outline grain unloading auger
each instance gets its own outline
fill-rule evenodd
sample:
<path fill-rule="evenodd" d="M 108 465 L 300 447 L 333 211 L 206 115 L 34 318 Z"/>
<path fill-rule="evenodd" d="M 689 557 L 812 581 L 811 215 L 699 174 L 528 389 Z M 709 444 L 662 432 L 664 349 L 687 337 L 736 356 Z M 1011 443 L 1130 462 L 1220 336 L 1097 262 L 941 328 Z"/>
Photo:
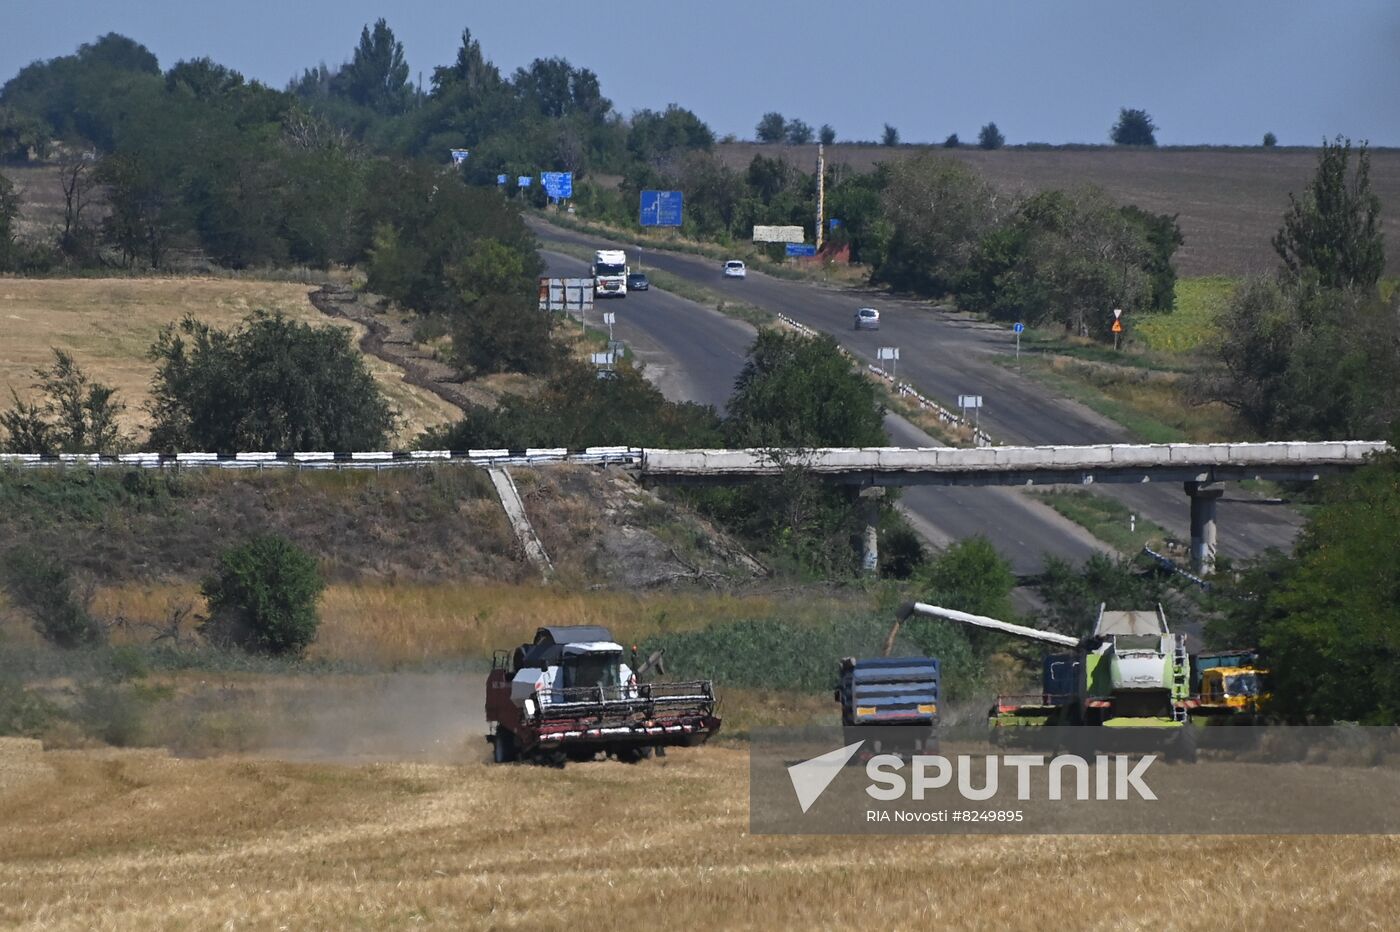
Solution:
<path fill-rule="evenodd" d="M 702 743 L 720 728 L 712 682 L 706 681 L 674 682 L 640 682 L 649 668 L 660 668 L 660 657 L 655 654 L 634 671 L 623 659 L 623 646 L 613 641 L 607 628 L 595 626 L 551 626 L 538 628 L 534 641 L 510 651 L 497 650 L 487 684 L 486 716 L 492 727 L 489 736 L 497 763 L 525 759 L 553 763 L 588 760 L 601 752 L 632 763 L 668 746 L 694 746 Z"/>
<path fill-rule="evenodd" d="M 1171 633 L 1161 606 L 1154 611 L 1106 611 L 1102 605 L 1092 634 L 1082 639 L 919 602 L 905 604 L 899 611 L 899 623 L 916 613 L 1070 649 L 1069 653 L 1051 654 L 1044 659 L 1042 694 L 1028 697 L 1000 697 L 991 717 L 993 727 L 1028 725 L 1098 725 L 1110 727 L 1183 729 L 1189 722 L 1187 708 L 1190 686 L 1190 664 L 1182 636 Z M 1183 742 L 1190 742 L 1188 727 L 1183 732 Z"/>

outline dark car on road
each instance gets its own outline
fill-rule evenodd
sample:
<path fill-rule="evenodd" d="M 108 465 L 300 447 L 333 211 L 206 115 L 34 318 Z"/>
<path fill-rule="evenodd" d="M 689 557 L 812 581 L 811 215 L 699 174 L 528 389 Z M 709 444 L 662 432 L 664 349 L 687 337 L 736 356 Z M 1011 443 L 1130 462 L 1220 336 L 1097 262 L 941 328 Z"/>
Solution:
<path fill-rule="evenodd" d="M 644 273 L 638 272 L 628 273 L 626 285 L 628 291 L 648 291 L 650 286 L 648 278 Z"/>

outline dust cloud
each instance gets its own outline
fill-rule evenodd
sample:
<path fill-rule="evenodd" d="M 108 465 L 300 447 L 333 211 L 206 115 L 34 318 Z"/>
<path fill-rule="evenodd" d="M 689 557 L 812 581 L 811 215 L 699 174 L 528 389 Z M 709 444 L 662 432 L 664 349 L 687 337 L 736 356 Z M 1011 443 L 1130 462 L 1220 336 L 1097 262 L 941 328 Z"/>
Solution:
<path fill-rule="evenodd" d="M 485 741 L 484 672 L 468 671 L 456 673 L 410 673 L 363 675 L 326 675 L 201 684 L 178 699 L 172 717 L 180 720 L 170 741 L 173 751 L 196 756 L 234 752 L 287 760 L 352 762 L 399 761 L 458 763 L 483 759 L 490 749 Z"/>

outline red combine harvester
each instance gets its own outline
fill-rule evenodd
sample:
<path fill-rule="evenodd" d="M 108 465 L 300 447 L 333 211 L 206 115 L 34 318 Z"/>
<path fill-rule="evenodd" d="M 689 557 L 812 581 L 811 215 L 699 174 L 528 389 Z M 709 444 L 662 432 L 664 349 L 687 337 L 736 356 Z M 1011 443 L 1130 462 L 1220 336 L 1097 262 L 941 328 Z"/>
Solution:
<path fill-rule="evenodd" d="M 601 626 L 550 626 L 538 628 L 533 642 L 509 651 L 497 650 L 487 684 L 485 709 L 496 763 L 526 760 L 562 766 L 566 761 L 588 761 L 603 753 L 625 762 L 637 762 L 670 746 L 698 746 L 720 728 L 711 681 L 655 683 L 638 681 L 651 668 L 659 669 L 659 653 L 635 671 L 623 660 L 623 647 Z"/>

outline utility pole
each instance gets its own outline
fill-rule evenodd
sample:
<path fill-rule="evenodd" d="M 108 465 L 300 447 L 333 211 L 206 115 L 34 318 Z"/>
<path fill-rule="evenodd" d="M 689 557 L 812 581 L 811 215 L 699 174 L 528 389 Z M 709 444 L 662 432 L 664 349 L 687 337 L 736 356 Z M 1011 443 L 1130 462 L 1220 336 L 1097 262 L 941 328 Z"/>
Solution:
<path fill-rule="evenodd" d="M 819 143 L 818 148 L 816 169 L 817 175 L 817 198 L 815 244 L 817 252 L 820 253 L 823 245 L 824 223 L 824 145 Z"/>

